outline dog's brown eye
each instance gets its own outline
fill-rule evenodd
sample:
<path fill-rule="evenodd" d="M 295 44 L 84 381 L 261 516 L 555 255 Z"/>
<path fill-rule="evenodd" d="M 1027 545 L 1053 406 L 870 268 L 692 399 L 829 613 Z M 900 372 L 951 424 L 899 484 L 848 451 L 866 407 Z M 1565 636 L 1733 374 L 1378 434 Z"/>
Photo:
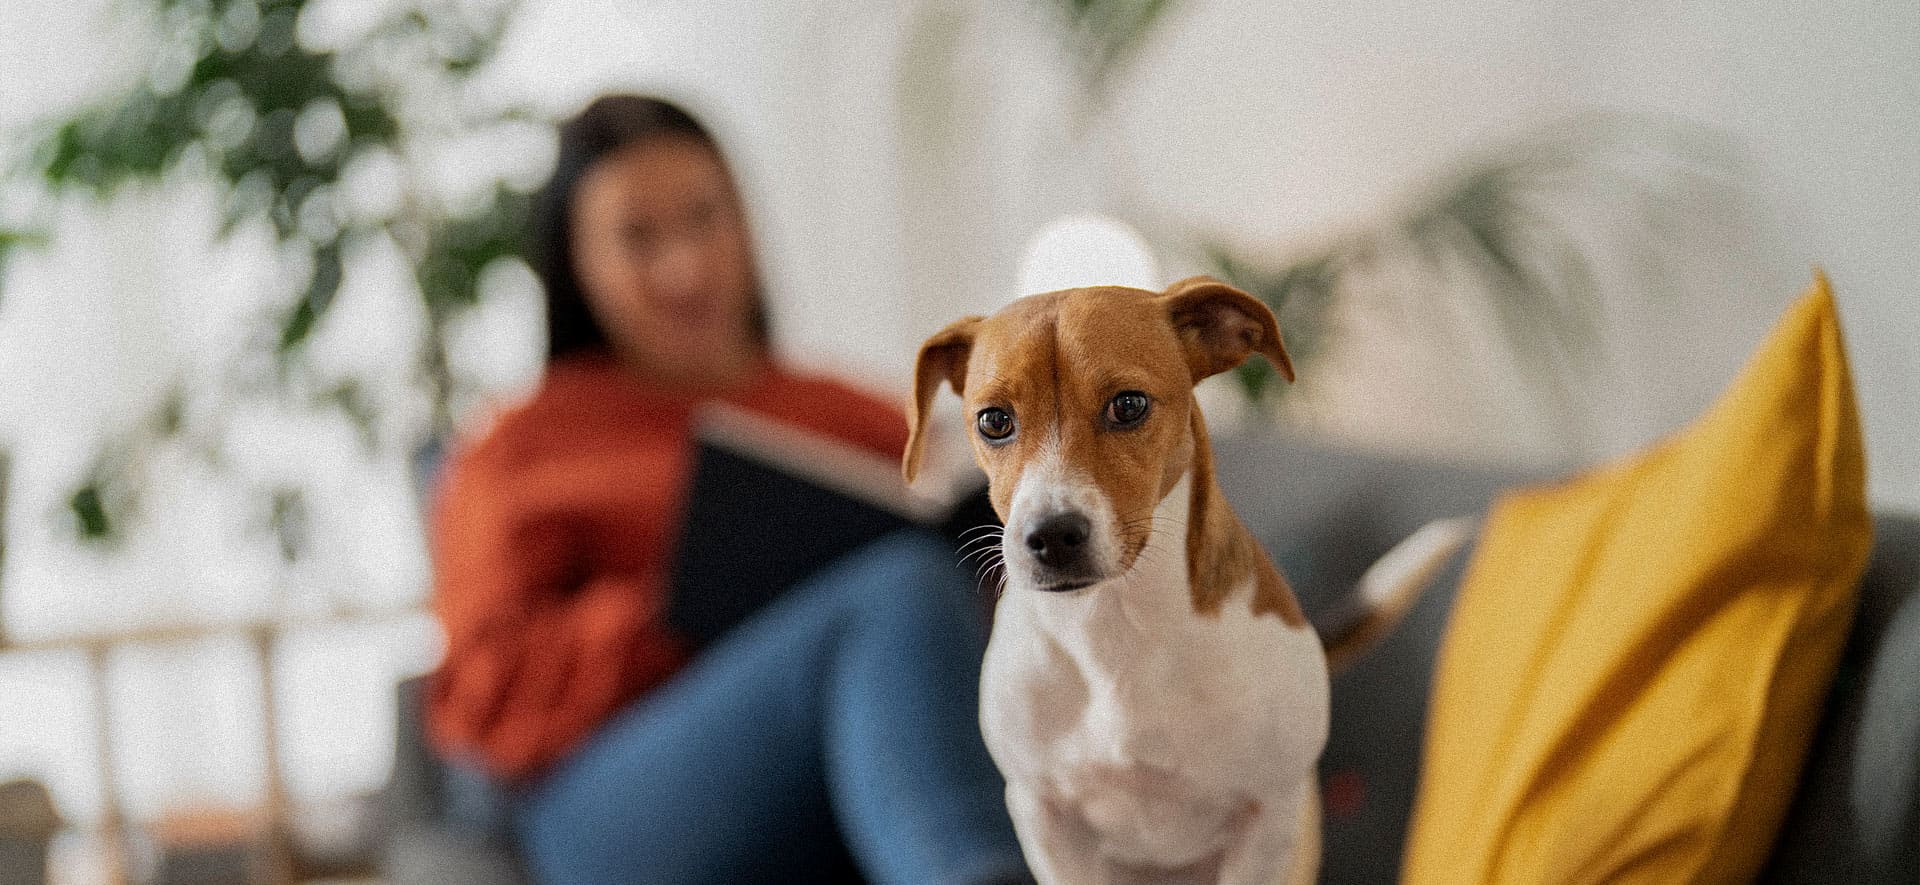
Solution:
<path fill-rule="evenodd" d="M 1107 405 L 1105 418 L 1114 427 L 1132 427 L 1143 421 L 1149 411 L 1150 400 L 1146 394 L 1138 391 L 1123 391 L 1115 396 Z"/>
<path fill-rule="evenodd" d="M 1001 408 L 987 408 L 978 413 L 976 424 L 981 435 L 989 441 L 999 442 L 1008 439 L 1015 429 L 1015 423 L 1012 415 Z"/>

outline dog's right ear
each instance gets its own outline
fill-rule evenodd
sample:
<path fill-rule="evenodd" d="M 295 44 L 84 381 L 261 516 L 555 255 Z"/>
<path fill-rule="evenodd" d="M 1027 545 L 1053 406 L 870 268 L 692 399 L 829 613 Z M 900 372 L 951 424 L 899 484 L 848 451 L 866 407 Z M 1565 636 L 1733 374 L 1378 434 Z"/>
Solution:
<path fill-rule="evenodd" d="M 1177 282 L 1159 297 L 1178 336 L 1194 382 L 1238 366 L 1254 352 L 1262 353 L 1287 382 L 1295 381 L 1295 374 L 1271 308 L 1252 296 L 1211 277 L 1197 276 Z"/>
<path fill-rule="evenodd" d="M 914 394 L 909 403 L 909 435 L 903 461 L 903 477 L 911 484 L 917 476 L 925 445 L 926 426 L 932 402 L 943 381 L 951 385 L 956 393 L 964 395 L 964 382 L 977 327 L 983 318 L 979 316 L 969 316 L 956 321 L 932 335 L 922 344 L 917 357 L 914 378 Z"/>

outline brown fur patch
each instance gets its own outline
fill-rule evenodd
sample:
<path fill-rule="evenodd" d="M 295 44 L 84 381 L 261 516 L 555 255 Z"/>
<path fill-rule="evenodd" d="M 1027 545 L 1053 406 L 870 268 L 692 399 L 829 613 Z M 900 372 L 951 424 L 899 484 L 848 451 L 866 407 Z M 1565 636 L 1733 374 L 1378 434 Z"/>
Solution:
<path fill-rule="evenodd" d="M 1195 408 L 1191 422 L 1194 457 L 1188 540 L 1190 591 L 1195 612 L 1217 616 L 1229 594 L 1251 573 L 1255 578 L 1251 607 L 1254 614 L 1274 614 L 1291 627 L 1304 627 L 1307 622 L 1292 591 L 1259 544 L 1232 512 L 1214 478 L 1210 441 L 1201 413 Z"/>
<path fill-rule="evenodd" d="M 1194 382 L 1239 365 L 1252 352 L 1264 354 L 1285 380 L 1292 382 L 1296 377 L 1272 311 L 1252 296 L 1208 276 L 1195 276 L 1173 284 L 1160 299 L 1181 339 Z"/>

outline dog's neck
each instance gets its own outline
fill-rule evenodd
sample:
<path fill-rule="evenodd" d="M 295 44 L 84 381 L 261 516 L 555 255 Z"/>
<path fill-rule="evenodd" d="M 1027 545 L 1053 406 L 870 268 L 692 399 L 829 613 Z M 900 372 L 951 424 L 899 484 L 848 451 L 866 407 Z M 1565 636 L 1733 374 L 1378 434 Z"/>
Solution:
<path fill-rule="evenodd" d="M 1215 478 L 1212 448 L 1203 416 L 1197 405 L 1191 410 L 1192 476 L 1186 538 L 1190 573 L 1188 583 L 1194 612 L 1215 615 L 1250 574 L 1254 580 L 1251 604 L 1255 614 L 1274 615 L 1293 627 L 1307 624 L 1294 595 L 1261 546 L 1232 511 Z"/>

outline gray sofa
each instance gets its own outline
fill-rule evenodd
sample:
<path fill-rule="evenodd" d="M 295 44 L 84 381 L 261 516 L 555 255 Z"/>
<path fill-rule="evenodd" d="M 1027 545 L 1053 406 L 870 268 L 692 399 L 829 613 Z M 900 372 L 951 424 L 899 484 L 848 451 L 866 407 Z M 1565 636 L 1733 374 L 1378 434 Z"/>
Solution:
<path fill-rule="evenodd" d="M 1920 515 L 1876 513 L 1875 542 L 1856 617 L 1796 798 L 1761 879 L 1781 883 L 1920 883 L 1920 626 Z M 1539 477 L 1447 467 L 1335 452 L 1280 437 L 1216 441 L 1222 485 L 1235 507 L 1287 572 L 1310 615 L 1331 610 L 1331 603 L 1380 555 L 1431 518 L 1480 514 L 1502 489 Z M 1327 812 L 1322 883 L 1383 883 L 1396 878 L 1415 787 L 1432 667 L 1470 548 L 1459 552 L 1387 640 L 1334 679 L 1332 732 L 1321 764 L 1323 781 L 1344 791 Z"/>
<path fill-rule="evenodd" d="M 1920 880 L 1920 564 L 1920 517 L 1882 513 L 1876 515 L 1876 542 L 1855 625 L 1793 808 L 1772 852 L 1765 880 L 1774 882 L 1911 883 Z M 1433 518 L 1480 514 L 1501 490 L 1534 477 L 1341 453 L 1282 436 L 1216 439 L 1219 473 L 1227 496 L 1289 576 L 1311 617 L 1327 617 L 1364 569 L 1399 540 Z M 1393 882 L 1414 794 L 1431 669 L 1469 548 L 1456 556 L 1390 637 L 1334 680 L 1332 733 L 1322 764 L 1323 780 L 1342 795 L 1327 807 L 1323 883 Z M 395 885 L 514 883 L 522 878 L 499 840 L 447 820 L 443 773 L 420 745 L 411 689 L 403 686 L 401 744 L 389 797 L 389 874 Z"/>

